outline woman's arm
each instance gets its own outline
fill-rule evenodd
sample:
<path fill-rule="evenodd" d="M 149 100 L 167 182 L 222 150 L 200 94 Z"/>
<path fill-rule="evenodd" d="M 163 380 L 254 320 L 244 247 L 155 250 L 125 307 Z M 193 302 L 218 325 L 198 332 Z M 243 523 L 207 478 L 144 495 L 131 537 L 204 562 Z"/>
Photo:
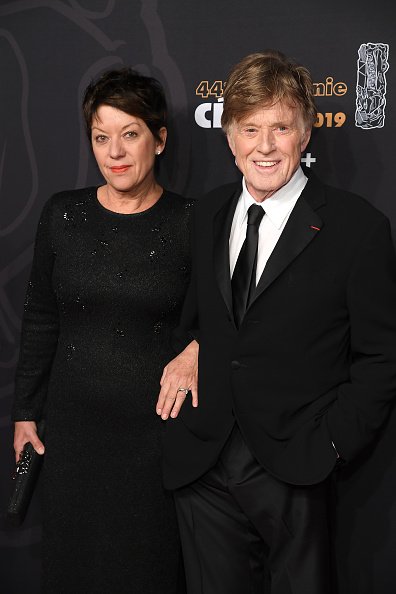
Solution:
<path fill-rule="evenodd" d="M 15 423 L 14 440 L 14 444 L 15 458 L 17 463 L 21 453 L 26 443 L 30 442 L 35 450 L 39 455 L 44 454 L 45 449 L 44 445 L 38 437 L 37 432 L 37 426 L 35 421 L 19 421 Z"/>
<path fill-rule="evenodd" d="M 160 384 L 161 388 L 156 408 L 157 413 L 165 421 L 170 415 L 173 419 L 177 416 L 188 392 L 191 392 L 192 398 L 192 406 L 198 407 L 198 360 L 199 346 L 197 341 L 193 340 L 180 354 L 171 361 L 168 364 L 164 369 Z"/>
<path fill-rule="evenodd" d="M 58 338 L 58 310 L 55 295 L 52 286 L 52 275 L 55 256 L 52 241 L 52 201 L 49 201 L 44 207 L 37 230 L 32 268 L 26 295 L 22 325 L 20 351 L 15 383 L 15 393 L 12 413 L 12 417 L 15 422 L 15 438 L 14 443 L 15 451 L 17 458 L 26 442 L 30 441 L 38 453 L 43 446 L 37 436 L 35 421 L 39 420 L 42 416 L 46 398 L 49 376 Z"/>

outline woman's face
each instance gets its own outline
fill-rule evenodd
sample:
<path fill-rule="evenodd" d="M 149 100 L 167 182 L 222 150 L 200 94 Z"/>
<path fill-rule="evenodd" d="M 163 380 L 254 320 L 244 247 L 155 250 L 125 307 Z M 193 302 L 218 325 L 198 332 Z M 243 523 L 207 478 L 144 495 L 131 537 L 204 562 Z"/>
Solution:
<path fill-rule="evenodd" d="M 93 151 L 100 170 L 107 183 L 118 192 L 137 192 L 142 191 L 154 182 L 154 164 L 156 155 L 164 149 L 166 138 L 166 128 L 161 128 L 160 132 L 161 142 L 155 139 L 153 135 L 143 120 L 107 105 L 103 105 L 98 108 L 92 123 L 91 136 Z"/>

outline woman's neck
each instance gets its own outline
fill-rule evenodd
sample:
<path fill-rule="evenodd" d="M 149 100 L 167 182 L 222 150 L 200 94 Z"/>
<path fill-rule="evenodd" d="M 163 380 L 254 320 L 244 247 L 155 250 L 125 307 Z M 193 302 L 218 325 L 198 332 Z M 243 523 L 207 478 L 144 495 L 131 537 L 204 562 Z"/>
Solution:
<path fill-rule="evenodd" d="M 99 188 L 97 196 L 99 201 L 106 209 L 122 214 L 131 214 L 144 211 L 152 207 L 159 199 L 163 191 L 162 187 L 154 180 L 144 187 L 140 188 L 135 191 L 120 191 L 107 184 Z"/>

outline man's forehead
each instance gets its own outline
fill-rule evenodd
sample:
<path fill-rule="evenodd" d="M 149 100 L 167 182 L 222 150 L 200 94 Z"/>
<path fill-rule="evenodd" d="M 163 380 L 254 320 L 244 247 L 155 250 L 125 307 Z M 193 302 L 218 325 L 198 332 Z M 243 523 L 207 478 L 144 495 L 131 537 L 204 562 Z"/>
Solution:
<path fill-rule="evenodd" d="M 238 124 L 245 124 L 251 121 L 264 118 L 269 118 L 278 120 L 298 118 L 301 114 L 301 109 L 297 104 L 290 101 L 281 100 L 270 104 L 260 105 L 253 109 L 238 120 Z"/>

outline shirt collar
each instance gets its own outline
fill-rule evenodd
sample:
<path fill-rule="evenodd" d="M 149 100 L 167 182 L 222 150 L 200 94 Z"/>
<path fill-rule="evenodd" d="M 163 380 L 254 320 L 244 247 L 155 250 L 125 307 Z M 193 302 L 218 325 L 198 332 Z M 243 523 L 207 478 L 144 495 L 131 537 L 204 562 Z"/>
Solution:
<path fill-rule="evenodd" d="M 244 223 L 247 216 L 247 210 L 253 204 L 260 204 L 264 209 L 266 214 L 276 228 L 280 229 L 293 208 L 306 184 L 308 180 L 300 166 L 287 183 L 272 195 L 261 203 L 256 202 L 249 192 L 246 186 L 245 178 L 243 178 L 242 183 L 243 188 L 241 197 L 242 205 L 242 209 L 240 221 L 240 226 Z"/>

